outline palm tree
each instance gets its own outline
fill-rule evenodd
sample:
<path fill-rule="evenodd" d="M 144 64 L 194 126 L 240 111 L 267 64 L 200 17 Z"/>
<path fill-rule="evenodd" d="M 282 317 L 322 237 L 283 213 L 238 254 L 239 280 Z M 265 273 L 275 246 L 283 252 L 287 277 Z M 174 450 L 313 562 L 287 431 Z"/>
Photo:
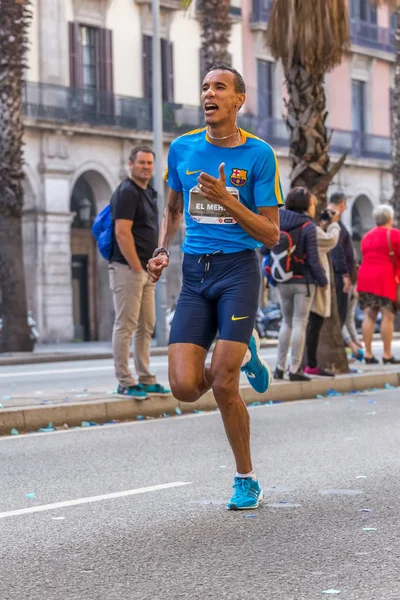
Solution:
<path fill-rule="evenodd" d="M 230 0 L 196 0 L 196 7 L 201 28 L 201 34 L 202 44 L 201 49 L 202 63 L 201 67 L 205 74 L 216 64 L 230 64 L 230 58 L 228 48 L 231 31 L 231 20 L 229 15 L 230 9 Z M 192 0 L 183 0 L 182 3 L 183 8 L 187 9 L 192 4 Z"/>
<path fill-rule="evenodd" d="M 32 343 L 29 334 L 23 261 L 22 240 L 23 172 L 22 168 L 23 162 L 22 150 L 23 142 L 22 90 L 27 42 L 27 29 L 31 17 L 29 9 L 30 0 L 0 0 L 0 177 L 0 280 L 2 331 L 0 337 L 0 351 L 32 351 Z"/>

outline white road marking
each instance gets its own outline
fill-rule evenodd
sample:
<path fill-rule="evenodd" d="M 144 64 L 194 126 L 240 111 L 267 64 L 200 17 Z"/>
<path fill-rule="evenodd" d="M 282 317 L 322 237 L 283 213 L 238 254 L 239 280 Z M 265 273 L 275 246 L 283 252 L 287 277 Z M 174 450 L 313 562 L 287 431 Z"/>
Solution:
<path fill-rule="evenodd" d="M 112 371 L 114 370 L 114 365 L 110 365 L 83 367 L 78 367 L 64 368 L 30 371 L 10 371 L 3 373 L 0 366 L 0 379 L 10 378 L 11 379 L 27 377 L 32 377 L 48 375 L 59 375 L 77 373 L 82 373 Z M 151 368 L 162 367 L 167 367 L 168 363 L 167 356 L 164 361 L 151 361 Z M 261 356 L 269 358 L 270 355 L 262 351 Z"/>
<path fill-rule="evenodd" d="M 163 484 L 140 488 L 91 497 L 83 498 L 50 504 L 37 506 L 0 513 L 0 519 L 45 511 L 72 506 L 76 506 L 96 502 L 112 499 L 126 497 L 166 489 L 175 488 L 192 484 L 190 482 L 174 482 Z"/>
<path fill-rule="evenodd" d="M 80 373 L 95 372 L 97 371 L 114 370 L 114 365 L 105 365 L 103 366 L 76 368 L 56 369 L 37 371 L 10 372 L 2 373 L 0 371 L 0 378 L 6 378 L 27 377 L 48 375 L 59 374 Z M 162 362 L 151 362 L 151 367 L 167 366 L 167 361 Z"/>

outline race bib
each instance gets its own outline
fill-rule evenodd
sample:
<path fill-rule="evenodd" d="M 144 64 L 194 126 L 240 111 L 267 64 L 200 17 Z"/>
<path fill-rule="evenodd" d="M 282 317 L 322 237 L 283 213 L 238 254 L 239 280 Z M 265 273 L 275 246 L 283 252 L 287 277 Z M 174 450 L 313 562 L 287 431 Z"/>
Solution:
<path fill-rule="evenodd" d="M 202 195 L 198 186 L 196 186 L 189 191 L 189 207 L 188 211 L 191 217 L 196 221 L 203 224 L 235 224 L 236 220 L 231 216 L 229 214 L 223 206 L 211 202 Z M 239 202 L 239 193 L 237 189 L 232 187 L 227 187 L 228 192 Z"/>

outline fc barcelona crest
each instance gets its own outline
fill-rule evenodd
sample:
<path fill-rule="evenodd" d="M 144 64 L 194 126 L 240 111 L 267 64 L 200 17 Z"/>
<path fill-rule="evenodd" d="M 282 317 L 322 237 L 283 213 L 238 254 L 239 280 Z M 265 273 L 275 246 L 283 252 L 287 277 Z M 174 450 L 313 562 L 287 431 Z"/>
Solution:
<path fill-rule="evenodd" d="M 238 186 L 242 186 L 246 184 L 247 180 L 247 170 L 233 168 L 230 177 L 230 181 L 233 185 Z"/>

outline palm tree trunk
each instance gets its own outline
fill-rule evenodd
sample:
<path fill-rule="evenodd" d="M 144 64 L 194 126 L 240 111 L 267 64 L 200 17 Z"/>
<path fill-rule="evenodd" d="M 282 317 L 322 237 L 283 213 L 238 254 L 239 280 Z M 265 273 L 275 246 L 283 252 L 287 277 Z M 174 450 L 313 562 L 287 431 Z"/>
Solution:
<path fill-rule="evenodd" d="M 309 73 L 299 60 L 294 60 L 291 67 L 285 74 L 289 98 L 286 103 L 287 109 L 287 123 L 290 133 L 290 157 L 292 166 L 291 181 L 292 186 L 304 186 L 311 190 L 318 189 L 318 214 L 326 204 L 327 189 L 336 168 L 330 169 L 329 148 L 330 141 L 326 126 L 327 111 L 324 84 L 324 76 L 317 73 Z M 338 315 L 333 273 L 331 267 L 331 278 L 332 316 L 325 321 L 321 335 L 318 353 L 320 366 L 341 373 L 348 373 L 348 364 Z"/>
<path fill-rule="evenodd" d="M 26 6 L 11 0 L 0 0 L 0 156 L 0 283 L 3 325 L 0 340 L 0 351 L 6 352 L 19 351 L 31 351 L 33 347 L 29 334 L 24 273 L 22 241 L 23 171 L 22 142 L 23 132 L 22 96 L 24 61 L 26 46 L 26 31 L 30 16 Z"/>
<path fill-rule="evenodd" d="M 292 164 L 291 183 L 292 187 L 300 185 L 305 186 L 311 190 L 317 185 L 322 177 L 328 174 L 330 163 L 328 151 L 330 142 L 327 131 L 326 124 L 327 113 L 326 108 L 326 100 L 323 75 L 308 72 L 299 61 L 294 61 L 292 66 L 286 73 L 286 81 L 289 99 L 286 103 L 287 111 L 287 124 L 290 131 L 290 159 Z M 326 203 L 326 188 L 318 196 L 321 207 Z"/>
<path fill-rule="evenodd" d="M 394 193 L 392 201 L 395 213 L 395 221 L 397 226 L 400 227 L 400 6 L 396 12 L 397 21 L 396 30 L 396 48 L 394 97 L 392 111 L 392 169 Z"/>

